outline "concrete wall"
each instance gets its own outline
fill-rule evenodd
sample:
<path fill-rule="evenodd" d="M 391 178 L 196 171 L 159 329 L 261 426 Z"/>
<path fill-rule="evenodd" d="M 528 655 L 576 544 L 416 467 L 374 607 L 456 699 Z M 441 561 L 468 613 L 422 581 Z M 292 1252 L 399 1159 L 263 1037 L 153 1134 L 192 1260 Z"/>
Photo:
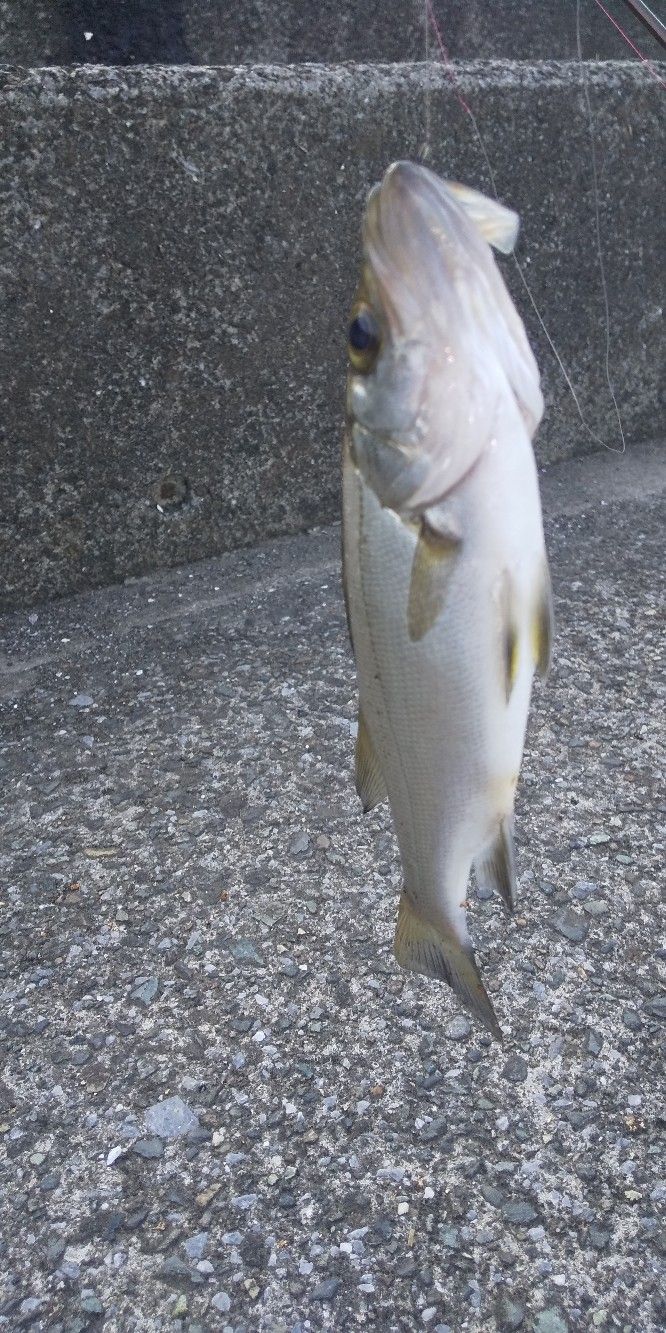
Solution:
<path fill-rule="evenodd" d="M 12 71 L 3 77 L 0 115 L 10 174 L 0 202 L 3 303 L 0 348 L 2 410 L 0 541 L 5 602 L 36 601 L 330 520 L 338 515 L 338 447 L 343 395 L 346 314 L 356 278 L 359 222 L 366 190 L 394 157 L 416 154 L 423 139 L 424 69 L 397 66 L 378 68 Z M 479 117 L 501 195 L 523 214 L 522 258 L 543 316 L 578 387 L 589 421 L 615 445 L 617 435 L 604 378 L 603 313 L 595 250 L 589 135 L 577 67 L 502 65 L 467 67 L 462 84 Z M 612 316 L 611 365 L 630 441 L 657 434 L 662 191 L 656 160 L 663 92 L 636 65 L 590 67 L 590 79 L 599 149 L 601 226 Z M 537 445 L 542 460 L 592 448 L 508 260 L 505 272 L 530 329 L 543 371 L 548 411 Z M 445 74 L 439 74 L 432 96 L 432 163 L 437 169 L 482 187 L 487 184 L 479 151 Z"/>
<path fill-rule="evenodd" d="M 424 58 L 424 0 L 279 0 L 245 0 L 234 5 L 225 0 L 0 0 L 0 62 L 30 65 L 81 63 L 123 64 L 154 63 L 229 64 L 263 62 L 418 61 Z M 535 60 L 575 58 L 576 0 L 433 0 L 449 52 L 457 59 L 498 58 Z M 622 59 L 630 54 L 616 30 L 592 0 L 580 0 L 583 50 L 588 59 Z M 661 48 L 621 0 L 606 0 L 610 10 L 647 55 L 659 60 Z"/>

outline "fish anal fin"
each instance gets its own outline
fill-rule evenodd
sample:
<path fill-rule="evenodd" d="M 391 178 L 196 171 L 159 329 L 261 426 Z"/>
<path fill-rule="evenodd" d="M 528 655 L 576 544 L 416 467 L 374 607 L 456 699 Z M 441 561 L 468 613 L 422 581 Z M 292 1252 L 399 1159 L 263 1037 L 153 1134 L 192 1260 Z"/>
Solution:
<path fill-rule="evenodd" d="M 551 661 L 554 624 L 552 593 L 550 575 L 547 563 L 545 563 L 539 586 L 536 604 L 532 619 L 532 649 L 537 670 L 541 680 L 547 677 Z"/>
<path fill-rule="evenodd" d="M 444 607 L 449 582 L 455 563 L 455 558 L 461 543 L 461 537 L 456 525 L 438 521 L 436 526 L 425 515 L 422 519 L 412 564 L 408 604 L 408 630 L 410 638 L 413 642 L 421 640 L 437 621 Z"/>
<path fill-rule="evenodd" d="M 516 898 L 516 877 L 513 832 L 511 819 L 507 817 L 501 820 L 498 831 L 492 843 L 474 860 L 474 868 L 477 881 L 480 887 L 488 887 L 498 892 L 509 914 L 514 911 Z"/>
<path fill-rule="evenodd" d="M 362 805 L 364 814 L 368 812 L 387 798 L 386 786 L 362 710 L 359 708 L 355 757 L 356 769 L 356 790 Z"/>
<path fill-rule="evenodd" d="M 502 1042 L 502 1033 L 490 999 L 485 989 L 470 945 L 459 941 L 452 931 L 441 930 L 423 919 L 415 908 L 404 890 L 400 900 L 394 947 L 395 956 L 399 964 L 408 970 L 447 982 L 467 1009 L 479 1020 L 498 1041 Z"/>

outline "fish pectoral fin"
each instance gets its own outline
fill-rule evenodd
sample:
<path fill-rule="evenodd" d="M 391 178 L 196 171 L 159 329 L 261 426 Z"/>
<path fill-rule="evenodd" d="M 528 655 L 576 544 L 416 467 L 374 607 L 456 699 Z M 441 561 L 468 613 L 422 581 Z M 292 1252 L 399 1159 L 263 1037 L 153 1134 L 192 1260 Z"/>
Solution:
<path fill-rule="evenodd" d="M 480 887 L 489 888 L 499 893 L 508 913 L 513 913 L 516 899 L 516 879 L 513 832 L 511 819 L 507 817 L 501 821 L 496 837 L 490 846 L 474 860 L 474 868 L 477 882 Z"/>
<path fill-rule="evenodd" d="M 458 940 L 453 933 L 438 929 L 417 913 L 404 890 L 400 900 L 394 947 L 395 957 L 401 966 L 422 975 L 447 981 L 461 1001 L 498 1041 L 502 1042 L 502 1033 L 491 1002 L 481 979 L 471 946 Z"/>
<path fill-rule="evenodd" d="M 364 814 L 368 812 L 387 798 L 387 789 L 362 710 L 359 707 L 355 756 L 356 768 L 356 790 L 362 805 Z"/>
<path fill-rule="evenodd" d="M 554 621 L 551 583 L 548 565 L 545 563 L 538 593 L 536 607 L 533 614 L 532 625 L 532 645 L 535 663 L 539 675 L 542 680 L 547 677 L 551 662 Z"/>
<path fill-rule="evenodd" d="M 408 604 L 408 630 L 411 641 L 419 641 L 435 624 L 443 609 L 448 586 L 461 538 L 457 528 L 452 524 L 448 527 L 438 519 L 437 527 L 430 523 L 426 514 L 422 520 L 412 564 Z"/>

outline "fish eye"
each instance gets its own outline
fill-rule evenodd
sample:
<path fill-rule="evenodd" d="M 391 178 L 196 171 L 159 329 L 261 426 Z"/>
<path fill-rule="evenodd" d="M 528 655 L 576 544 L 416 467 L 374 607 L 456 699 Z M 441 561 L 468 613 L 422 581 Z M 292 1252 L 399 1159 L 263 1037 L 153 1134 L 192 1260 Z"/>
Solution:
<path fill-rule="evenodd" d="M 348 333 L 348 351 L 349 359 L 353 368 L 360 373 L 367 373 L 374 367 L 380 348 L 381 340 L 378 322 L 369 307 L 364 305 L 358 307 L 353 311 Z"/>

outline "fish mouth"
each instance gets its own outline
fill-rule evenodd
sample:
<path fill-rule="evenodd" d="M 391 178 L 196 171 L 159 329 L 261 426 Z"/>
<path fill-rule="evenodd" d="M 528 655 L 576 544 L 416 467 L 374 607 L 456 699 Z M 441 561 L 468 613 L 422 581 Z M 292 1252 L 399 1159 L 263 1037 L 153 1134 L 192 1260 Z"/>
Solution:
<path fill-rule="evenodd" d="M 440 302 L 450 303 L 452 296 L 452 277 L 460 262 L 457 240 L 461 222 L 458 206 L 440 181 L 428 169 L 407 161 L 397 161 L 389 167 L 380 183 L 371 190 L 366 206 L 363 228 L 363 244 L 366 261 L 393 336 L 405 335 L 423 326 L 426 311 L 429 317 Z"/>

